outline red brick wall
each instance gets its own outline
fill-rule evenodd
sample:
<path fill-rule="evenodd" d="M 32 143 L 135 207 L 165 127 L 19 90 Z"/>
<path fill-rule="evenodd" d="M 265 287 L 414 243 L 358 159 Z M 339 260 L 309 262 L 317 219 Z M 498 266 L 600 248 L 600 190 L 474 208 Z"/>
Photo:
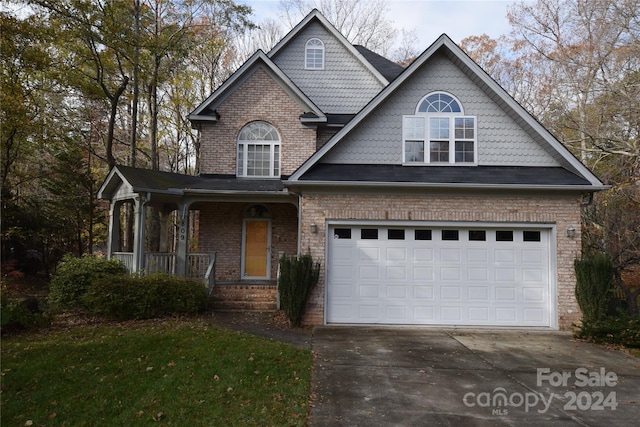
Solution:
<path fill-rule="evenodd" d="M 237 137 L 239 132 L 247 123 L 258 120 L 268 122 L 276 128 L 281 138 L 281 175 L 289 175 L 314 153 L 316 148 L 316 130 L 300 123 L 299 116 L 305 112 L 269 75 L 264 69 L 260 68 L 252 75 L 217 108 L 220 118 L 217 124 L 203 125 L 201 135 L 201 174 L 236 174 L 236 165 Z"/>
<path fill-rule="evenodd" d="M 200 252 L 216 251 L 216 281 L 241 281 L 242 234 L 243 216 L 244 209 L 252 204 L 244 203 L 207 203 L 200 206 L 199 247 Z M 294 205 L 282 203 L 283 204 L 263 204 L 271 211 L 271 279 L 276 280 L 278 253 L 297 254 L 297 209 Z"/>
<path fill-rule="evenodd" d="M 431 194 L 419 195 L 354 195 L 304 194 L 302 202 L 301 242 L 303 248 L 310 247 L 314 258 L 324 265 L 325 251 L 325 220 L 403 220 L 487 222 L 547 223 L 556 225 L 558 322 L 561 329 L 567 329 L 580 319 L 579 308 L 574 295 L 575 280 L 573 260 L 580 255 L 581 246 L 580 225 L 580 197 L 552 195 L 538 196 L 460 195 L 456 196 Z M 324 308 L 324 270 L 320 282 L 311 296 L 304 321 L 309 324 L 322 324 Z M 576 234 L 573 239 L 566 236 L 566 229 L 570 226 L 576 227 Z M 312 234 L 309 230 L 312 223 L 318 224 L 318 234 Z"/>

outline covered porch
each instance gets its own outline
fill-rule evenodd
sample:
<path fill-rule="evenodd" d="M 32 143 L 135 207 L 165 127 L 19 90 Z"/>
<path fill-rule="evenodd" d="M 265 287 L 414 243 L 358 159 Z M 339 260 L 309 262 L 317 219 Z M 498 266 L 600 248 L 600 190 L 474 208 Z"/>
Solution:
<path fill-rule="evenodd" d="M 227 176 L 213 176 L 199 177 L 118 166 L 110 172 L 98 193 L 98 197 L 110 201 L 107 253 L 107 257 L 121 261 L 130 273 L 162 273 L 193 278 L 204 282 L 211 295 L 215 285 L 246 283 L 270 283 L 275 286 L 277 275 L 277 259 L 283 254 L 294 254 L 298 252 L 298 196 L 288 193 L 280 180 L 241 180 Z M 155 227 L 154 238 L 150 239 L 150 225 Z M 262 261 L 256 258 L 256 252 L 263 252 Z M 260 241 L 262 235 L 265 240 L 256 246 L 255 241 Z M 264 264 L 262 271 L 259 264 Z"/>

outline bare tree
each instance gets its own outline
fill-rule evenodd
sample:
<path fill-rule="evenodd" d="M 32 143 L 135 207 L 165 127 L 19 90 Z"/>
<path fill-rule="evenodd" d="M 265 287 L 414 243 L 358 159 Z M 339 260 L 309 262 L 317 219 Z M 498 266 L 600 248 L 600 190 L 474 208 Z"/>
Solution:
<path fill-rule="evenodd" d="M 314 8 L 319 10 L 336 28 L 342 34 L 353 44 L 361 45 L 384 56 L 388 54 L 396 39 L 397 33 L 392 21 L 386 17 L 389 10 L 388 4 L 383 0 L 281 0 L 281 10 L 283 18 L 291 29 Z"/>
<path fill-rule="evenodd" d="M 575 126 L 577 133 L 575 141 L 564 141 L 578 152 L 581 158 L 585 162 L 592 152 L 601 150 L 592 144 L 587 131 L 587 124 L 589 120 L 589 106 L 596 97 L 609 90 L 609 85 L 617 80 L 632 61 L 637 66 L 637 57 L 630 56 L 624 52 L 637 51 L 638 25 L 637 20 L 640 13 L 640 2 L 636 0 L 538 0 L 534 3 L 521 1 L 509 9 L 508 18 L 514 29 L 514 36 L 534 50 L 542 60 L 551 65 L 554 78 L 552 87 L 547 88 L 555 99 L 564 100 L 564 105 L 559 105 L 564 114 L 575 110 Z"/>

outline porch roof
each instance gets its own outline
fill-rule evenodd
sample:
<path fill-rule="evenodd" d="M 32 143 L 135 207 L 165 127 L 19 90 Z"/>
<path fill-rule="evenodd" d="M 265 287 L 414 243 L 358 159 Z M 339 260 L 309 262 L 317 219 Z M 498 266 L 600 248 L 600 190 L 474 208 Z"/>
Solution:
<path fill-rule="evenodd" d="M 205 175 L 197 176 L 166 172 L 123 166 L 115 166 L 108 175 L 98 192 L 98 198 L 111 200 L 123 185 L 127 186 L 132 193 L 155 193 L 180 196 L 190 193 L 233 194 L 250 194 L 286 192 L 283 182 L 279 179 L 250 179 L 238 178 L 232 175 Z"/>

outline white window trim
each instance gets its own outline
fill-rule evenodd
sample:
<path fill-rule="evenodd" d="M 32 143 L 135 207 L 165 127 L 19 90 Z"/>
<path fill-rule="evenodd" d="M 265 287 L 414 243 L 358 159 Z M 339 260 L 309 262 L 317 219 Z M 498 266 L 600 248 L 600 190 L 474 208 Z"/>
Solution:
<path fill-rule="evenodd" d="M 279 132 L 270 124 L 266 122 L 265 123 L 272 127 L 278 136 L 278 140 L 237 140 L 236 163 L 236 176 L 240 178 L 280 178 L 282 169 L 282 161 L 281 138 Z M 269 146 L 269 175 L 248 175 L 248 158 L 249 146 Z M 278 153 L 277 157 L 278 163 L 278 170 L 275 172 L 275 162 L 276 158 L 275 151 L 275 147 L 278 147 Z M 238 167 L 238 159 L 242 150 L 242 166 L 240 171 Z M 250 123 L 245 126 L 251 125 Z"/>
<path fill-rule="evenodd" d="M 457 97 L 447 92 L 441 91 L 436 91 L 429 93 L 419 100 L 416 106 L 414 115 L 402 115 L 402 130 L 403 134 L 402 147 L 402 164 L 407 166 L 416 165 L 448 165 L 471 166 L 477 166 L 478 162 L 478 145 L 477 122 L 477 116 L 464 115 L 464 107 Z M 448 162 L 432 162 L 430 154 L 430 130 L 431 118 L 447 118 L 449 122 L 448 153 Z M 463 139 L 458 141 L 465 142 L 473 142 L 473 162 L 456 162 L 455 159 L 455 118 L 472 118 L 474 126 L 473 129 L 474 139 Z M 457 104 L 461 112 L 420 112 L 419 108 L 427 98 L 439 94 L 443 94 L 452 98 Z M 408 141 L 422 142 L 423 146 L 423 161 L 406 161 L 406 145 Z M 412 118 L 421 118 L 423 122 L 424 126 L 421 133 L 422 137 L 416 137 L 410 134 L 409 129 L 406 125 L 407 121 Z"/>
<path fill-rule="evenodd" d="M 305 70 L 324 70 L 325 66 L 325 49 L 324 42 L 318 38 L 313 37 L 306 42 L 305 47 L 304 64 Z M 314 50 L 318 49 L 321 50 L 321 67 L 310 67 L 308 64 L 309 52 L 312 48 Z M 318 46 L 310 46 L 311 41 L 317 41 L 321 44 Z"/>
<path fill-rule="evenodd" d="M 477 151 L 478 147 L 477 128 L 477 116 L 469 116 L 458 113 L 421 113 L 413 115 L 402 115 L 402 121 L 403 140 L 402 143 L 402 161 L 403 165 L 451 165 L 474 166 L 478 165 L 478 158 Z M 447 118 L 449 121 L 449 157 L 448 162 L 431 162 L 430 155 L 430 118 Z M 456 141 L 455 134 L 455 118 L 471 118 L 474 122 L 474 139 L 458 139 L 458 141 L 464 141 L 473 142 L 474 146 L 474 162 L 455 162 L 455 145 Z M 406 143 L 409 141 L 417 141 L 423 143 L 424 159 L 422 162 L 418 161 L 406 161 Z M 422 118 L 424 121 L 424 128 L 422 132 L 422 137 L 408 138 L 408 130 L 405 125 L 406 121 L 412 118 Z"/>

